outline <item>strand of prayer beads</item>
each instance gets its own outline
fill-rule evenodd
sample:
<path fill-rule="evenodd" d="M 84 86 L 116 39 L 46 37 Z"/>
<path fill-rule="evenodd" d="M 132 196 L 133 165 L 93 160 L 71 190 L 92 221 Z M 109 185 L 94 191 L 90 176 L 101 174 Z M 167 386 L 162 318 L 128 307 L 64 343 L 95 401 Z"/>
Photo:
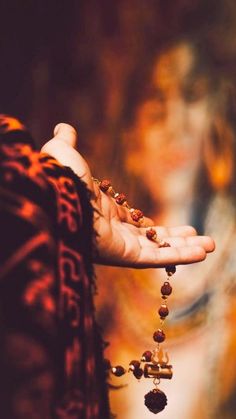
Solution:
<path fill-rule="evenodd" d="M 163 329 L 166 318 L 169 314 L 168 299 L 172 292 L 172 287 L 169 280 L 176 271 L 176 267 L 174 265 L 170 265 L 165 268 L 167 274 L 167 278 L 161 287 L 161 297 L 162 301 L 158 313 L 160 320 L 160 327 L 153 334 L 153 339 L 156 344 L 154 350 L 146 350 L 142 355 L 140 360 L 130 360 L 129 367 L 125 369 L 122 365 L 111 366 L 110 361 L 108 367 L 113 375 L 120 377 L 128 372 L 132 372 L 135 378 L 139 380 L 141 377 L 153 379 L 154 388 L 144 396 L 144 403 L 149 410 L 153 413 L 156 414 L 162 411 L 167 404 L 167 398 L 164 392 L 158 388 L 161 379 L 171 379 L 173 375 L 172 365 L 169 364 L 169 358 L 167 353 L 164 354 L 161 344 L 167 339 Z M 126 197 L 123 193 L 119 193 L 114 190 L 110 181 L 106 179 L 101 181 L 94 179 L 103 193 L 108 193 L 115 201 L 117 205 L 121 205 L 129 210 L 132 220 L 141 226 L 144 219 L 144 215 L 142 211 L 134 208 L 129 205 Z M 159 239 L 156 231 L 153 227 L 146 228 L 146 235 L 147 239 L 156 243 L 161 248 L 166 247 L 170 247 L 169 243 L 163 240 Z"/>

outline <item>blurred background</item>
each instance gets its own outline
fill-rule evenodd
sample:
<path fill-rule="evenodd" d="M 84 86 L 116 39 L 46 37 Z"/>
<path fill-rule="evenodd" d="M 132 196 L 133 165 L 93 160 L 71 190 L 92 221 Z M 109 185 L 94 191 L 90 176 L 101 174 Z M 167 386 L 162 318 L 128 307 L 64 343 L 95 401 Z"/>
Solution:
<path fill-rule="evenodd" d="M 20 1 L 6 1 L 0 0 L 0 112 L 16 115 L 29 127 L 39 148 L 52 134 L 53 126 L 59 122 L 69 122 L 78 129 L 80 150 L 85 154 L 95 176 L 110 178 L 116 190 L 125 192 L 134 206 L 140 208 L 158 224 L 173 225 L 193 223 L 200 234 L 211 234 L 217 243 L 217 251 L 204 262 L 195 266 L 179 267 L 173 279 L 174 292 L 170 300 L 166 347 L 174 368 L 174 378 L 169 382 L 162 382 L 160 386 L 168 395 L 168 407 L 158 416 L 163 419 L 236 419 L 236 303 L 235 299 L 236 249 L 235 188 L 236 104 L 236 4 L 234 0 L 134 0 Z M 160 286 L 165 278 L 163 270 L 135 270 L 97 267 L 98 294 L 96 300 L 98 319 L 103 328 L 105 340 L 111 342 L 104 354 L 115 364 L 128 364 L 131 359 L 139 359 L 144 351 L 153 348 L 152 335 L 158 326 L 157 312 L 160 302 Z M 128 377 L 111 379 L 114 386 L 124 385 L 121 389 L 111 390 L 111 406 L 118 419 L 150 419 L 153 415 L 143 405 L 144 394 L 152 389 L 152 380 L 136 380 L 130 373 Z"/>

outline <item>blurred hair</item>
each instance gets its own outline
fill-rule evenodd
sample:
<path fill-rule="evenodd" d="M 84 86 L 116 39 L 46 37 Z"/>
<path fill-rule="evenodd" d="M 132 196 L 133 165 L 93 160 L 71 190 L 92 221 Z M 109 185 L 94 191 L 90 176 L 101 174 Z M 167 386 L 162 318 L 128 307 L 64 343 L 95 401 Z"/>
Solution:
<path fill-rule="evenodd" d="M 216 104 L 212 122 L 207 133 L 207 137 L 204 143 L 204 160 L 210 184 L 215 191 L 223 190 L 230 191 L 235 194 L 235 163 L 236 149 L 235 151 L 236 137 L 235 123 L 236 119 L 235 104 L 235 87 L 222 81 L 218 89 L 218 93 L 216 99 Z"/>
<path fill-rule="evenodd" d="M 203 152 L 203 159 L 202 170 L 205 180 L 205 188 L 208 182 L 208 190 L 217 191 L 224 190 L 230 193 L 235 193 L 235 179 L 236 133 L 236 103 L 235 82 L 225 70 L 227 63 L 225 63 L 225 67 L 219 66 L 216 59 L 209 52 L 209 48 L 200 41 L 189 38 L 181 38 L 181 39 L 169 42 L 162 49 L 158 49 L 154 55 L 150 58 L 149 65 L 145 67 L 142 72 L 139 67 L 136 69 L 137 75 L 133 80 L 128 97 L 124 120 L 124 130 L 126 134 L 124 137 L 124 150 L 129 153 L 135 145 L 136 140 L 132 135 L 132 127 L 135 121 L 137 109 L 143 101 L 152 96 L 151 76 L 154 66 L 163 54 L 180 45 L 185 43 L 191 48 L 193 55 L 193 66 L 185 82 L 182 87 L 182 93 L 187 103 L 198 99 L 201 89 L 197 81 L 204 77 L 207 79 L 207 90 L 203 93 L 209 98 L 210 108 L 209 126 L 205 133 Z"/>

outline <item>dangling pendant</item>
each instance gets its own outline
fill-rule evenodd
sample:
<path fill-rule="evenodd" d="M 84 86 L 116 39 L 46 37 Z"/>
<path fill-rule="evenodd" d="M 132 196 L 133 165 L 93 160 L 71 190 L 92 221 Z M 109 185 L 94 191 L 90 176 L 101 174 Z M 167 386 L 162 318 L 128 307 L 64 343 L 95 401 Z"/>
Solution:
<path fill-rule="evenodd" d="M 149 410 L 153 413 L 156 414 L 160 412 L 164 409 L 167 404 L 167 398 L 164 392 L 157 388 L 154 389 L 145 395 L 145 401 L 144 403 Z"/>
<path fill-rule="evenodd" d="M 154 378 L 153 382 L 156 387 L 144 396 L 144 404 L 152 413 L 156 414 L 162 411 L 167 404 L 167 398 L 164 392 L 158 388 L 161 379 L 171 379 L 173 374 L 172 367 L 169 363 L 169 358 L 167 352 L 165 355 L 165 360 L 163 351 L 160 347 L 160 344 L 165 341 L 166 335 L 162 329 L 164 321 L 169 314 L 169 309 L 167 305 L 167 300 L 173 291 L 169 281 L 170 277 L 175 273 L 176 269 L 175 265 L 167 265 L 165 269 L 167 274 L 167 278 L 161 288 L 161 293 L 162 303 L 158 311 L 160 318 L 160 327 L 154 332 L 153 337 L 157 347 L 152 351 L 148 350 L 144 352 L 140 360 L 132 360 L 129 365 L 128 372 L 132 372 L 135 378 L 140 380 L 143 375 L 146 378 Z M 105 179 L 101 181 L 97 179 L 93 179 L 99 186 L 100 190 L 104 193 L 108 193 L 115 201 L 117 205 L 123 206 L 128 210 L 133 221 L 139 224 L 140 228 L 144 218 L 143 212 L 138 209 L 134 209 L 128 204 L 126 196 L 122 193 L 116 192 L 113 188 L 110 181 Z M 164 240 L 159 238 L 155 229 L 150 226 L 146 231 L 146 236 L 148 240 L 156 243 L 159 248 L 163 248 L 170 247 L 170 244 Z M 109 364 L 108 368 L 115 376 L 119 377 L 123 375 L 127 372 L 121 365 L 118 365 L 113 367 Z M 141 362 L 145 362 L 147 364 L 140 368 Z"/>

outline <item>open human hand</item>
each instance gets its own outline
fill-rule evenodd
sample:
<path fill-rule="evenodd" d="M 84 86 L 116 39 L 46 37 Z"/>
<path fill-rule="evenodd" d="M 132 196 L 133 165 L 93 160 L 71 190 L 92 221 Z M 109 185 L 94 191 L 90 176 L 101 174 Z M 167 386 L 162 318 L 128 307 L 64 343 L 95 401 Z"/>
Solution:
<path fill-rule="evenodd" d="M 187 264 L 201 261 L 205 259 L 207 253 L 213 251 L 215 246 L 213 241 L 210 237 L 204 236 L 198 236 L 194 228 L 189 226 L 185 226 L 170 228 L 160 227 L 154 226 L 151 220 L 145 217 L 141 228 L 138 223 L 132 220 L 130 213 L 127 208 L 117 205 L 114 199 L 108 194 L 101 191 L 98 185 L 93 179 L 88 165 L 84 159 L 76 149 L 77 138 L 77 134 L 74 128 L 67 124 L 61 123 L 56 126 L 54 130 L 54 137 L 42 147 L 42 152 L 49 154 L 59 161 L 62 165 L 70 167 L 87 185 L 88 189 L 92 192 L 92 204 L 94 208 L 94 227 L 97 233 L 97 254 L 94 261 L 96 263 L 118 266 L 124 266 L 138 268 L 152 268 L 163 267 L 167 265 Z M 170 244 L 170 247 L 160 247 L 154 242 L 147 239 L 146 233 L 148 226 L 153 226 L 157 233 L 159 239 L 164 240 Z"/>

